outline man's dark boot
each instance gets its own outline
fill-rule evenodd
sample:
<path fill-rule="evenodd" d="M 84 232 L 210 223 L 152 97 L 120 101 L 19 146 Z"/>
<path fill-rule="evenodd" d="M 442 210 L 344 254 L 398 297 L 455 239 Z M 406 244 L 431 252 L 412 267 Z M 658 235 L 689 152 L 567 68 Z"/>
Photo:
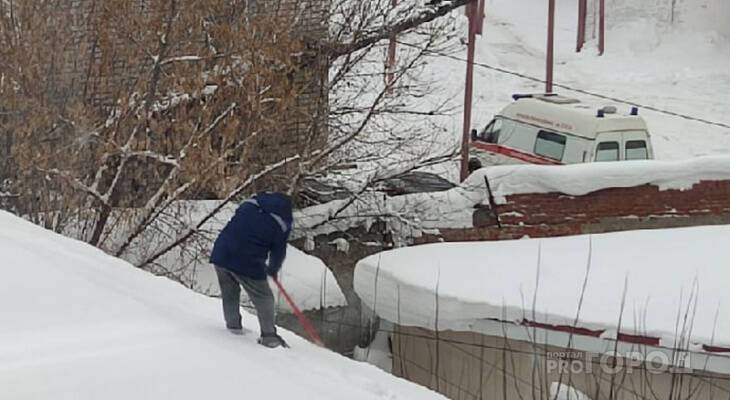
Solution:
<path fill-rule="evenodd" d="M 281 346 L 285 348 L 289 347 L 287 343 L 278 334 L 274 333 L 265 333 L 258 339 L 258 343 L 264 346 L 271 348 L 275 348 Z"/>

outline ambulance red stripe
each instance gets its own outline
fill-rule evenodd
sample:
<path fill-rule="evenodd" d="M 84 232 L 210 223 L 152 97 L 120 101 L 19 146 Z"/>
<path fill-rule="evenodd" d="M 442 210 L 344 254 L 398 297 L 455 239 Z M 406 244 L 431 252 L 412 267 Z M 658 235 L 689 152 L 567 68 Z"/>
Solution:
<path fill-rule="evenodd" d="M 471 143 L 473 147 L 480 150 L 502 155 L 508 157 L 528 163 L 532 164 L 547 165 L 562 165 L 562 163 L 556 160 L 532 154 L 516 149 L 503 146 L 497 144 L 475 141 Z"/>

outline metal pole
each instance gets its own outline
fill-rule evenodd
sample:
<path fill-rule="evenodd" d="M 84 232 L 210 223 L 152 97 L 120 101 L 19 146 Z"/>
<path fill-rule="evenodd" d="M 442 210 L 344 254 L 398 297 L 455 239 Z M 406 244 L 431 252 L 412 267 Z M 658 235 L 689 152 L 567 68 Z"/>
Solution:
<path fill-rule="evenodd" d="M 554 53 L 554 41 L 555 19 L 555 0 L 549 0 L 548 7 L 548 22 L 547 49 L 546 72 L 546 84 L 545 93 L 552 93 L 553 89 L 553 75 Z"/>
<path fill-rule="evenodd" d="M 464 181 L 468 175 L 468 168 L 469 148 L 471 124 L 472 101 L 473 93 L 473 71 L 475 51 L 475 46 L 477 26 L 477 6 L 476 1 L 468 4 L 466 10 L 469 22 L 468 45 L 464 105 L 463 131 L 461 151 L 461 167 L 460 180 Z"/>
<path fill-rule="evenodd" d="M 577 33 L 577 37 L 576 52 L 580 52 L 585 44 L 586 38 L 587 9 L 587 0 L 578 0 L 579 4 L 578 17 Z"/>
<path fill-rule="evenodd" d="M 397 39 L 395 35 L 391 35 L 389 43 L 387 59 L 386 84 L 392 84 L 395 78 L 396 52 L 396 45 L 397 47 L 396 39 Z M 391 0 L 391 4 L 394 9 L 397 5 L 399 0 Z"/>
<path fill-rule="evenodd" d="M 605 0 L 600 0 L 599 7 L 600 8 L 599 13 L 600 14 L 599 19 L 599 55 L 603 55 L 605 50 Z"/>

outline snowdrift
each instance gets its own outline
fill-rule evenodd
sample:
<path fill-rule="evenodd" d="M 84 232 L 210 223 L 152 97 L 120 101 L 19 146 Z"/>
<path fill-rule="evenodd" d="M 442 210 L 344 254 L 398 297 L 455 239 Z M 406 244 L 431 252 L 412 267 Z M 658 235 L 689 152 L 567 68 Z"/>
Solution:
<path fill-rule="evenodd" d="M 605 331 L 608 336 L 614 335 L 619 325 L 621 333 L 661 338 L 661 346 L 672 347 L 683 336 L 689 343 L 730 347 L 730 295 L 727 290 L 730 274 L 727 264 L 727 250 L 730 245 L 730 226 L 708 226 L 691 228 L 637 231 L 541 239 L 527 239 L 510 241 L 432 244 L 392 250 L 365 258 L 356 265 L 354 288 L 363 302 L 385 319 L 399 324 L 442 330 L 468 330 L 477 320 L 490 319 L 519 322 L 527 320 L 543 324 L 574 326 Z M 622 315 L 621 309 L 624 291 L 626 296 Z M 582 309 L 578 310 L 583 292 Z"/>
<path fill-rule="evenodd" d="M 356 363 L 316 347 L 286 331 L 281 332 L 293 349 L 267 349 L 255 343 L 258 328 L 254 317 L 244 313 L 244 325 L 255 332 L 243 337 L 231 335 L 224 329 L 219 301 L 195 293 L 167 279 L 155 277 L 83 243 L 60 236 L 0 211 L 0 386 L 3 399 L 185 399 L 298 398 L 337 399 L 414 399 L 443 398 L 434 392 L 391 376 L 369 365 Z"/>

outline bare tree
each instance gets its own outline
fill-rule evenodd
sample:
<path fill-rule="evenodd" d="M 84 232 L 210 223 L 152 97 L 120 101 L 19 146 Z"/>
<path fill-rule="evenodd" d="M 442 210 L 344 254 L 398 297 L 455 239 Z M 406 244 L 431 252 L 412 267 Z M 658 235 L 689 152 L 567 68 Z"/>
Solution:
<path fill-rule="evenodd" d="M 9 162 L 0 176 L 13 182 L 13 207 L 22 215 L 133 261 L 138 266 L 152 268 L 171 252 L 206 235 L 206 225 L 231 202 L 265 186 L 297 194 L 305 177 L 327 175 L 354 161 L 364 166 L 352 188 L 354 197 L 385 177 L 456 154 L 433 137 L 436 132 L 425 117 L 448 112 L 444 105 L 427 106 L 418 100 L 431 89 L 417 74 L 427 51 L 448 49 L 453 22 L 449 13 L 470 1 L 405 1 L 393 9 L 389 1 L 295 0 L 272 2 L 209 0 L 86 1 L 74 8 L 61 1 L 3 1 L 0 5 L 0 106 L 3 135 L 11 139 L 6 148 Z M 385 40 L 394 35 L 411 45 L 401 50 L 394 81 L 383 81 Z M 180 217 L 184 200 L 217 199 L 215 205 L 199 211 L 193 219 Z M 306 107 L 300 99 L 311 99 Z"/>

